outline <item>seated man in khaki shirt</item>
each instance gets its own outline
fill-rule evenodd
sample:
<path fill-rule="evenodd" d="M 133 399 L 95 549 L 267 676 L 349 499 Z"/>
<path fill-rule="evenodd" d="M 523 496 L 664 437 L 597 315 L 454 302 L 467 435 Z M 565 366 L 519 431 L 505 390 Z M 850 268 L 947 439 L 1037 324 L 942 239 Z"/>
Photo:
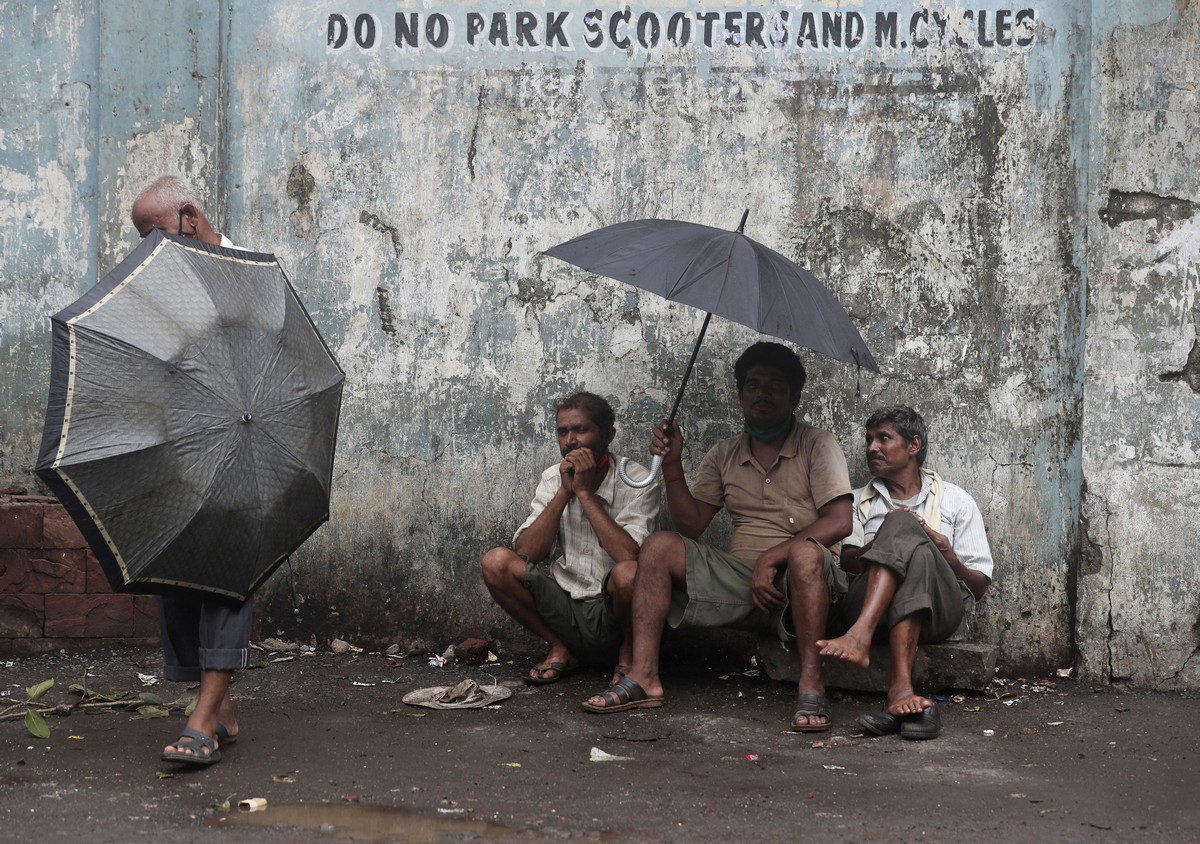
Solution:
<path fill-rule="evenodd" d="M 529 514 L 514 536 L 513 547 L 492 548 L 482 559 L 483 579 L 497 603 L 519 622 L 550 645 L 544 660 L 530 670 L 525 681 L 532 684 L 554 683 L 583 663 L 613 664 L 624 633 L 622 620 L 603 586 L 616 560 L 635 562 L 640 544 L 650 532 L 660 506 L 661 482 L 638 490 L 617 482 L 613 459 L 607 450 L 615 435 L 615 415 L 606 399 L 583 391 L 563 400 L 556 408 L 556 433 L 563 460 L 543 471 Z M 548 577 L 536 566 L 558 547 Z"/>
<path fill-rule="evenodd" d="M 821 678 L 821 658 L 815 643 L 824 634 L 831 593 L 844 591 L 846 580 L 835 559 L 839 541 L 851 532 L 851 488 L 843 450 L 833 435 L 800 422 L 794 415 L 805 381 L 805 370 L 793 350 L 776 343 L 757 343 L 745 351 L 734 366 L 739 400 L 744 416 L 744 432 L 717 443 L 704 458 L 689 488 L 681 465 L 682 435 L 677 424 L 668 435 L 655 429 L 650 451 L 662 456 L 669 511 L 678 532 L 656 532 L 644 542 L 636 566 L 618 564 L 609 580 L 616 604 L 632 603 L 632 639 L 623 646 L 621 662 L 630 661 L 630 671 L 608 690 L 583 702 L 589 712 L 604 713 L 663 705 L 658 659 L 664 624 L 769 631 L 796 645 L 801 663 L 798 704 L 791 723 L 794 730 L 808 732 L 827 730 L 831 720 Z M 723 506 L 732 516 L 734 534 L 729 552 L 696 542 Z"/>

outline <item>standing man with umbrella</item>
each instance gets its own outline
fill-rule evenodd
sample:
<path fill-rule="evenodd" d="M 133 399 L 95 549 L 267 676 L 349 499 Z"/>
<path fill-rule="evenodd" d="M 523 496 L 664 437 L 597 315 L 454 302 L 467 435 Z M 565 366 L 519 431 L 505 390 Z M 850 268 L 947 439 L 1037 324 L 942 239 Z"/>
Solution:
<path fill-rule="evenodd" d="M 717 443 L 704 458 L 690 486 L 682 466 L 682 433 L 677 424 L 653 433 L 651 452 L 662 459 L 669 511 L 678 532 L 655 532 L 643 543 L 632 579 L 620 564 L 610 579 L 615 602 L 632 602 L 632 642 L 626 641 L 620 656 L 631 665 L 626 677 L 581 704 L 588 712 L 603 713 L 661 706 L 664 698 L 659 671 L 659 650 L 664 626 L 724 627 L 774 633 L 797 646 L 801 667 L 797 705 L 791 729 L 807 733 L 827 730 L 832 720 L 821 677 L 821 656 L 815 642 L 824 635 L 830 600 L 846 589 L 846 579 L 835 558 L 841 540 L 852 532 L 851 489 L 844 453 L 835 437 L 794 418 L 807 375 L 794 351 L 778 343 L 757 343 L 745 351 L 734 366 L 738 398 L 744 417 L 744 432 Z M 729 511 L 735 529 L 729 552 L 696 541 L 723 507 Z"/>
<path fill-rule="evenodd" d="M 171 681 L 200 683 L 196 705 L 177 741 L 163 748 L 162 760 L 209 766 L 221 760 L 220 746 L 234 743 L 239 731 L 229 691 L 234 669 L 247 667 L 251 632 L 253 597 L 241 602 L 211 594 L 183 592 L 159 597 L 159 609 L 166 678 Z M 193 188 L 181 178 L 168 176 L 155 179 L 136 197 L 130 216 L 139 236 L 144 238 L 155 229 L 227 248 L 237 248 L 228 238 L 213 229 Z"/>

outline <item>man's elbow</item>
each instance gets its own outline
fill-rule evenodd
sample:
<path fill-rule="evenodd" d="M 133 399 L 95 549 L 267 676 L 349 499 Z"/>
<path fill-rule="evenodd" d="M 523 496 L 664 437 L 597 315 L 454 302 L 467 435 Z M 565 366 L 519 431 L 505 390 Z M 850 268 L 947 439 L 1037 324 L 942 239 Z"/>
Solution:
<path fill-rule="evenodd" d="M 832 529 L 836 537 L 835 541 L 840 541 L 851 535 L 853 531 L 853 520 L 850 511 L 844 514 L 838 513 Z"/>
<path fill-rule="evenodd" d="M 977 579 L 976 584 L 970 590 L 977 602 L 983 599 L 991 580 L 988 576 L 981 574 Z"/>

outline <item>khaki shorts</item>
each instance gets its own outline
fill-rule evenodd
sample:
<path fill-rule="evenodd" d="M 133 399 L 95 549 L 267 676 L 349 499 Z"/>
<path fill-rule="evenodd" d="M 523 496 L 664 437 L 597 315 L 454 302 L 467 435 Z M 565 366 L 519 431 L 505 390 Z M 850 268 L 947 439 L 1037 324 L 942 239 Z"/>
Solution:
<path fill-rule="evenodd" d="M 686 561 L 686 584 L 674 586 L 667 622 L 672 627 L 721 627 L 775 635 L 783 641 L 795 641 L 788 603 L 771 613 L 764 613 L 754 604 L 750 589 L 753 572 L 752 568 L 730 553 L 681 536 L 685 545 Z M 829 549 L 814 540 L 810 539 L 823 551 L 825 581 L 832 601 L 836 601 L 847 590 L 847 577 Z M 787 597 L 788 591 L 786 571 L 781 569 L 775 580 L 775 586 Z"/>
<path fill-rule="evenodd" d="M 592 599 L 575 599 L 554 580 L 535 565 L 526 562 L 524 585 L 531 593 L 539 615 L 570 651 L 573 656 L 584 663 L 610 665 L 616 661 L 623 634 L 623 628 L 612 607 L 610 599 L 604 594 Z"/>

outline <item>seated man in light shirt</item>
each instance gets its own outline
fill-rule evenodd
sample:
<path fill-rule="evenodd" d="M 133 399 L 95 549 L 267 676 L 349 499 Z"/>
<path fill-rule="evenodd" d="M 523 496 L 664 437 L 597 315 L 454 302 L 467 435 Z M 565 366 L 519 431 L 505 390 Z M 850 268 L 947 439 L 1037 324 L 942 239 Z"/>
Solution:
<path fill-rule="evenodd" d="M 616 606 L 604 585 L 616 561 L 636 561 L 641 543 L 652 529 L 660 507 L 661 481 L 638 490 L 619 482 L 608 448 L 615 435 L 615 415 L 606 399 L 582 391 L 567 398 L 556 407 L 556 436 L 563 459 L 543 472 L 528 516 L 516 532 L 512 547 L 492 548 L 482 559 L 483 576 L 490 593 L 507 613 L 550 645 L 544 660 L 530 669 L 525 682 L 538 685 L 556 682 L 583 664 L 615 664 L 624 635 L 628 606 Z M 557 548 L 559 552 L 546 576 L 537 566 Z M 622 675 L 627 669 L 619 664 L 615 672 Z"/>
<path fill-rule="evenodd" d="M 891 653 L 891 672 L 886 711 L 860 716 L 859 724 L 876 736 L 897 732 L 908 739 L 932 739 L 941 734 L 941 721 L 935 702 L 915 693 L 911 676 L 918 646 L 962 637 L 976 602 L 982 598 L 993 573 L 993 561 L 979 508 L 968 493 L 923 466 L 928 443 L 924 419 L 910 407 L 899 406 L 875 412 L 866 422 L 866 458 L 873 480 L 853 493 L 854 532 L 844 541 L 840 565 L 853 575 L 847 594 L 835 607 L 830 627 L 847 631 L 839 637 L 817 641 L 821 654 L 867 668 L 872 640 L 886 637 Z"/>

